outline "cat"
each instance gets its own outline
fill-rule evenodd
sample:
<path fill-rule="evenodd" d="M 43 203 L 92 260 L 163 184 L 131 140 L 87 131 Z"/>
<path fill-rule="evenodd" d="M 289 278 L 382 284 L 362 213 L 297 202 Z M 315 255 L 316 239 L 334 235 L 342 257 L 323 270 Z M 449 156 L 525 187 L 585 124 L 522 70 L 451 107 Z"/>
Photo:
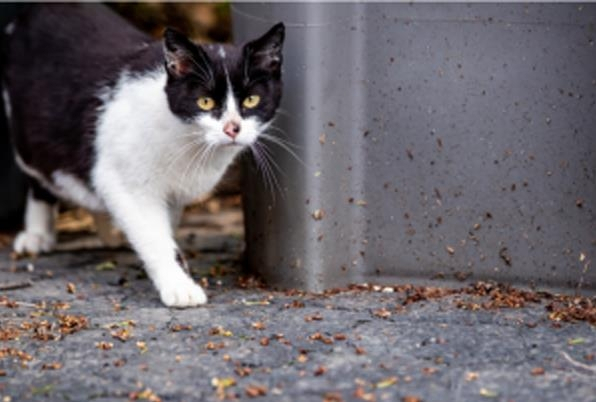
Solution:
<path fill-rule="evenodd" d="M 5 28 L 4 65 L 2 73 L 3 97 L 17 163 L 29 178 L 30 188 L 27 199 L 24 230 L 15 237 L 14 249 L 18 254 L 50 252 L 55 244 L 54 223 L 55 207 L 58 199 L 72 202 L 93 211 L 109 213 L 140 258 L 163 303 L 171 307 L 189 307 L 207 303 L 205 291 L 188 275 L 184 258 L 173 237 L 173 230 L 185 204 L 212 189 L 238 154 L 257 145 L 257 141 L 271 123 L 279 106 L 282 93 L 281 67 L 285 27 L 279 22 L 262 36 L 241 46 L 195 44 L 179 31 L 167 27 L 162 40 L 154 41 L 107 8 L 96 4 L 47 4 L 32 7 Z"/>

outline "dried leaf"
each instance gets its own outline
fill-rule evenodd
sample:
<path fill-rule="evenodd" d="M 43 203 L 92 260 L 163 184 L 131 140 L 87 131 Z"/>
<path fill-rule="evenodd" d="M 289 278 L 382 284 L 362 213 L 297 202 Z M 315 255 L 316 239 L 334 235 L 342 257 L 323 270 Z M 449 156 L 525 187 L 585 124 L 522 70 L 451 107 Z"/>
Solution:
<path fill-rule="evenodd" d="M 265 386 L 252 384 L 245 387 L 245 392 L 247 396 L 252 398 L 267 395 L 267 389 Z"/>
<path fill-rule="evenodd" d="M 315 369 L 314 374 L 315 376 L 319 376 L 323 375 L 327 372 L 327 368 L 323 366 L 320 366 Z"/>
<path fill-rule="evenodd" d="M 484 397 L 491 398 L 495 398 L 499 396 L 498 392 L 484 388 L 480 388 L 479 394 Z"/>
<path fill-rule="evenodd" d="M 577 338 L 575 338 L 568 340 L 568 345 L 578 345 L 583 344 L 586 342 L 585 338 L 579 337 Z"/>
<path fill-rule="evenodd" d="M 145 353 L 149 350 L 148 349 L 146 342 L 142 341 L 137 341 L 136 344 L 137 347 L 141 353 Z"/>
<path fill-rule="evenodd" d="M 62 368 L 62 363 L 58 362 L 52 362 L 50 363 L 45 363 L 43 364 L 41 369 L 44 370 L 58 370 Z"/>
<path fill-rule="evenodd" d="M 385 388 L 395 384 L 398 382 L 398 377 L 394 376 L 393 376 L 382 380 L 376 383 L 376 388 Z"/>
<path fill-rule="evenodd" d="M 478 379 L 479 375 L 477 372 L 467 372 L 465 376 L 466 381 L 474 381 Z"/>
<path fill-rule="evenodd" d="M 96 342 L 95 344 L 96 348 L 100 349 L 101 350 L 111 350 L 113 347 L 113 343 L 109 342 L 102 341 L 100 342 Z"/>
<path fill-rule="evenodd" d="M 95 269 L 98 271 L 103 271 L 114 270 L 116 267 L 115 263 L 112 261 L 106 261 L 96 265 Z"/>
<path fill-rule="evenodd" d="M 535 367 L 530 371 L 531 375 L 536 376 L 540 376 L 545 374 L 545 369 L 542 367 Z"/>
<path fill-rule="evenodd" d="M 266 325 L 262 322 L 258 321 L 260 322 L 255 322 L 251 324 L 251 327 L 256 330 L 262 330 L 266 329 Z"/>

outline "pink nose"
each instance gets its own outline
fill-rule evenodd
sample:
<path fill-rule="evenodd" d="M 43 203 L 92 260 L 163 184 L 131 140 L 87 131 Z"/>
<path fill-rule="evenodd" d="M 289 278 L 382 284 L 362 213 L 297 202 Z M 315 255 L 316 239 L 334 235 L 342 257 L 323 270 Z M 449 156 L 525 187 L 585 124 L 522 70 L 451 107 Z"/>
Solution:
<path fill-rule="evenodd" d="M 224 126 L 223 130 L 226 135 L 233 139 L 237 137 L 239 133 L 241 128 L 239 124 L 235 122 L 231 121 L 228 121 Z"/>

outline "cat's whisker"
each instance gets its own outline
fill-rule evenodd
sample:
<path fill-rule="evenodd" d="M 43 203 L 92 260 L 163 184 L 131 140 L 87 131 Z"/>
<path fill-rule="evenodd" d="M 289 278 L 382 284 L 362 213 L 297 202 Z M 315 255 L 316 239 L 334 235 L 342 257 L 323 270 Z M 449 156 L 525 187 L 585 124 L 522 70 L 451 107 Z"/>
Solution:
<path fill-rule="evenodd" d="M 190 150 L 194 149 L 193 146 L 195 146 L 200 147 L 202 144 L 195 141 L 191 141 L 182 146 L 173 156 L 171 161 L 166 165 L 165 173 L 169 173 L 171 168 L 172 168 L 179 159 Z"/>
<path fill-rule="evenodd" d="M 260 153 L 256 145 L 251 145 L 251 150 L 253 154 L 258 170 L 261 174 L 264 180 L 265 188 L 269 191 L 271 195 L 273 200 L 275 199 L 275 190 L 268 170 L 263 161 L 263 158 Z"/>
<path fill-rule="evenodd" d="M 288 111 L 284 109 L 278 108 L 276 112 L 276 114 L 282 115 L 290 118 L 294 117 L 288 112 Z"/>
<path fill-rule="evenodd" d="M 210 145 L 205 145 L 207 146 L 199 147 L 197 150 L 190 159 L 185 168 L 182 175 L 180 177 L 180 182 L 183 186 L 186 182 L 186 179 L 189 172 L 189 168 L 190 170 L 197 159 L 197 158 L 201 158 L 201 155 L 204 155 L 209 146 Z"/>
<path fill-rule="evenodd" d="M 283 171 L 279 165 L 274 159 L 271 151 L 268 146 L 264 143 L 260 143 L 259 146 L 263 148 L 260 149 L 264 152 L 263 153 L 268 160 L 278 171 L 281 175 L 286 176 L 285 172 Z"/>
<path fill-rule="evenodd" d="M 285 138 L 282 138 L 278 136 L 271 134 L 270 134 L 265 131 L 265 132 L 260 135 L 263 136 L 272 137 L 275 139 L 273 140 L 278 140 L 282 142 L 295 150 L 299 150 L 303 148 L 302 147 L 290 141 Z M 269 128 L 277 131 L 285 135 L 286 134 L 282 130 L 277 128 L 278 127 L 271 126 Z"/>
<path fill-rule="evenodd" d="M 307 168 L 307 166 L 303 160 L 291 149 L 289 145 L 287 145 L 278 138 L 276 137 L 265 134 L 261 134 L 259 138 L 264 138 L 262 139 L 268 140 L 277 145 L 286 151 L 298 162 L 305 168 Z"/>
<path fill-rule="evenodd" d="M 274 201 L 276 192 L 283 196 L 282 188 L 278 180 L 272 167 L 271 162 L 275 164 L 280 172 L 280 173 L 284 174 L 279 167 L 272 159 L 265 147 L 265 144 L 255 143 L 254 148 L 258 156 L 259 166 L 262 171 L 264 176 L 267 180 L 269 182 L 270 190 L 272 194 Z"/>

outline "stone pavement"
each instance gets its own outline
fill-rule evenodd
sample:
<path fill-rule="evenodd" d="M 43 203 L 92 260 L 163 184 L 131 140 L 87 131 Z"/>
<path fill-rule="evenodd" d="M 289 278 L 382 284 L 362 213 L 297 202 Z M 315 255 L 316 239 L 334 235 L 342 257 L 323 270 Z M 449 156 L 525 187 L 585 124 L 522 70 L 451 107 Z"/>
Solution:
<path fill-rule="evenodd" d="M 212 218 L 197 213 L 186 220 L 179 239 L 188 254 L 194 278 L 208 286 L 209 304 L 203 307 L 183 310 L 163 307 L 133 253 L 125 248 L 70 250 L 68 238 L 61 251 L 35 260 L 11 261 L 6 247 L 0 254 L 0 401 L 50 400 L 55 401 L 124 401 L 128 400 L 213 401 L 223 400 L 290 401 L 596 401 L 596 326 L 586 321 L 566 322 L 567 315 L 546 309 L 554 299 L 516 291 L 498 295 L 495 286 L 484 284 L 466 287 L 470 291 L 455 293 L 433 288 L 360 286 L 319 295 L 290 291 L 275 291 L 262 287 L 253 279 L 239 277 L 242 244 L 240 212 L 223 212 Z M 226 225 L 216 220 L 227 213 Z"/>

